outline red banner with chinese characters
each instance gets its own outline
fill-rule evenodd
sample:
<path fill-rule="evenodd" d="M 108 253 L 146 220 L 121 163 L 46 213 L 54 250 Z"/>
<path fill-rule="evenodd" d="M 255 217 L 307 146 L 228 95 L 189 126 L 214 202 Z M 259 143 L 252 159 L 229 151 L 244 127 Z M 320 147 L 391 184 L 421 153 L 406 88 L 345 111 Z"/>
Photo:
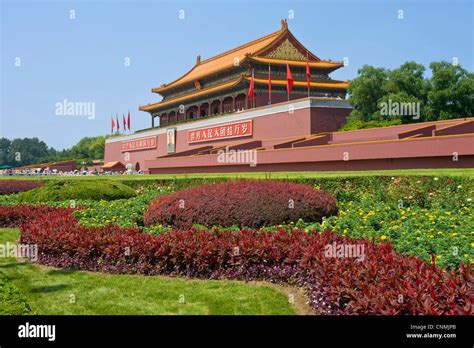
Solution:
<path fill-rule="evenodd" d="M 188 131 L 187 139 L 188 143 L 202 142 L 207 141 L 223 139 L 239 137 L 248 136 L 252 136 L 252 120 L 249 121 L 239 122 L 215 126 L 197 129 L 192 130 Z"/>
<path fill-rule="evenodd" d="M 138 150 L 154 148 L 158 147 L 157 146 L 157 138 L 158 137 L 154 136 L 153 137 L 149 137 L 136 139 L 124 142 L 121 143 L 121 150 L 122 152 Z"/>

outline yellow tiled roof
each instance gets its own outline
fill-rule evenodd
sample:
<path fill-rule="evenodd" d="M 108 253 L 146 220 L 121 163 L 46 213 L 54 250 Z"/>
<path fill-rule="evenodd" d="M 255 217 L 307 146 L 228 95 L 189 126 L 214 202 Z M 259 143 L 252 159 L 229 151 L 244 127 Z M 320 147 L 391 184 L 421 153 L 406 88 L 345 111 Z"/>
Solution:
<path fill-rule="evenodd" d="M 194 91 L 194 92 L 178 97 L 165 100 L 161 102 L 140 106 L 138 110 L 147 111 L 152 111 L 158 107 L 162 107 L 173 104 L 195 97 L 219 91 L 233 86 L 237 84 L 242 81 L 242 77 L 214 86 Z"/>
<path fill-rule="evenodd" d="M 118 164 L 124 165 L 119 161 L 114 161 L 112 162 L 108 162 L 103 166 L 101 167 L 104 169 L 111 168 Z"/>
<path fill-rule="evenodd" d="M 287 63 L 291 66 L 306 66 L 306 62 L 304 61 L 287 60 L 262 57 L 249 57 L 250 60 L 256 61 L 261 63 L 272 64 L 285 64 Z M 329 61 L 324 61 L 322 60 L 317 62 L 313 61 L 309 61 L 308 63 L 310 67 L 319 68 L 338 68 L 343 66 L 343 62 Z"/>
<path fill-rule="evenodd" d="M 270 34 L 230 50 L 198 63 L 189 71 L 186 74 L 174 81 L 152 89 L 152 92 L 159 93 L 173 87 L 189 82 L 193 82 L 203 77 L 221 70 L 232 67 L 237 59 L 240 63 L 249 55 L 259 52 L 285 34 L 288 30 L 287 26 L 282 25 L 281 29 Z"/>

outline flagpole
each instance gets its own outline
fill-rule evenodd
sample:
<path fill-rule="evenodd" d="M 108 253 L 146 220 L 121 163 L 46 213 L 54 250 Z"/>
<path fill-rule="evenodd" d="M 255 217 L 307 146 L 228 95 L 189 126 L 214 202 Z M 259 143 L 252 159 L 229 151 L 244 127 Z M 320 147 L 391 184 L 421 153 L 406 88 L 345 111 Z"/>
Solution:
<path fill-rule="evenodd" d="M 310 98 L 310 73 L 308 77 L 307 75 L 308 82 L 308 86 L 307 84 L 308 90 L 308 98 Z M 308 71 L 309 69 L 309 62 L 307 62 L 308 66 Z"/>
<path fill-rule="evenodd" d="M 309 79 L 308 88 L 308 98 L 310 98 L 310 81 Z M 307 78 L 309 78 L 308 75 Z"/>
<path fill-rule="evenodd" d="M 272 104 L 272 100 L 271 96 L 272 92 L 271 83 L 271 69 L 270 64 L 268 65 L 269 71 L 268 83 L 269 93 L 269 105 L 271 105 Z"/>
<path fill-rule="evenodd" d="M 254 74 L 254 69 L 252 69 L 252 78 L 253 88 L 252 95 L 253 93 L 252 98 L 252 108 L 255 108 L 255 84 L 254 79 L 255 81 Z"/>
<path fill-rule="evenodd" d="M 308 92 L 308 98 L 310 98 L 310 76 L 311 74 L 309 66 L 309 62 L 308 51 L 307 52 L 307 73 L 309 72 L 309 75 L 307 74 L 307 78 L 308 84 L 307 82 Z"/>
<path fill-rule="evenodd" d="M 287 75 L 286 73 L 287 77 L 287 97 L 289 103 L 290 100 L 290 93 L 288 81 L 289 81 L 288 78 L 288 72 L 289 68 L 288 61 L 286 65 L 287 69 Z"/>

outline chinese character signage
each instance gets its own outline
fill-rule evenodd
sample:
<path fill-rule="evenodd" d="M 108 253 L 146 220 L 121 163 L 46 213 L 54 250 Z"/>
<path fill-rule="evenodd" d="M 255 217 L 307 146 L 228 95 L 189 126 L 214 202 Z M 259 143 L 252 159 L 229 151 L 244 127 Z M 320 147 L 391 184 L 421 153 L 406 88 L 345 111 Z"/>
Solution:
<path fill-rule="evenodd" d="M 169 128 L 166 130 L 167 148 L 167 153 L 174 153 L 176 150 L 176 128 Z"/>
<path fill-rule="evenodd" d="M 204 128 L 196 129 L 188 131 L 187 139 L 189 143 L 201 142 L 215 140 L 231 138 L 247 136 L 251 136 L 253 131 L 252 126 L 252 121 L 247 121 L 234 123 Z"/>
<path fill-rule="evenodd" d="M 122 142 L 121 145 L 121 150 L 122 152 L 138 150 L 156 148 L 157 146 L 157 140 L 156 136 L 152 136 L 154 137 L 149 137 L 136 139 L 128 141 Z"/>

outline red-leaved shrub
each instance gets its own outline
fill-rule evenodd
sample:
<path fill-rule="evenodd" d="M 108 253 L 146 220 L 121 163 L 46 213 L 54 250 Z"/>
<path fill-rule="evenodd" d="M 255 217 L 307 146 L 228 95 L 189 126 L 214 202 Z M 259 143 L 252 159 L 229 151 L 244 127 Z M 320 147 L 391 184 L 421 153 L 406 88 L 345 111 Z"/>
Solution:
<path fill-rule="evenodd" d="M 463 267 L 457 274 L 453 271 L 445 272 L 433 265 L 425 264 L 417 258 L 400 255 L 392 250 L 389 244 L 379 245 L 367 240 L 354 240 L 340 236 L 328 231 L 321 233 L 305 233 L 301 230 L 269 232 L 243 229 L 237 232 L 199 229 L 177 230 L 159 235 L 146 234 L 135 228 L 121 228 L 113 225 L 97 228 L 91 228 L 77 225 L 77 220 L 65 210 L 57 210 L 21 225 L 21 243 L 37 244 L 40 263 L 54 266 L 115 273 L 135 273 L 153 275 L 178 275 L 202 278 L 222 278 L 248 280 L 265 280 L 304 287 L 316 313 L 335 314 L 433 314 L 437 315 L 472 314 L 472 267 Z M 332 245 L 355 245 L 364 246 L 364 258 L 357 260 L 351 257 L 333 257 L 327 254 L 327 246 Z"/>
<path fill-rule="evenodd" d="M 182 228 L 190 228 L 194 224 L 201 224 L 207 226 L 230 226 L 235 225 L 255 228 L 298 220 L 300 218 L 306 221 L 321 221 L 322 217 L 335 214 L 337 210 L 335 198 L 327 193 L 313 189 L 311 186 L 286 182 L 262 180 L 241 180 L 200 186 L 176 192 L 156 199 L 150 206 L 144 217 L 145 224 L 149 226 L 160 224 Z"/>
<path fill-rule="evenodd" d="M 69 213 L 73 211 L 73 209 L 57 208 L 45 205 L 40 205 L 36 206 L 30 205 L 17 205 L 15 206 L 0 206 L 0 227 L 14 227 L 19 226 L 27 221 L 35 219 L 40 216 L 50 216 L 47 214 L 59 211 L 64 211 L 65 213 Z"/>
<path fill-rule="evenodd" d="M 0 180 L 0 195 L 5 194 L 9 194 L 21 192 L 30 190 L 37 187 L 45 185 L 43 181 L 23 180 Z"/>

